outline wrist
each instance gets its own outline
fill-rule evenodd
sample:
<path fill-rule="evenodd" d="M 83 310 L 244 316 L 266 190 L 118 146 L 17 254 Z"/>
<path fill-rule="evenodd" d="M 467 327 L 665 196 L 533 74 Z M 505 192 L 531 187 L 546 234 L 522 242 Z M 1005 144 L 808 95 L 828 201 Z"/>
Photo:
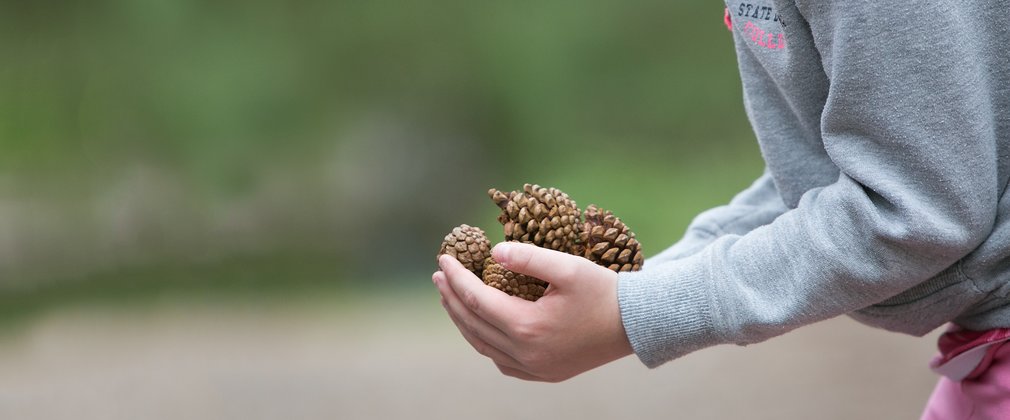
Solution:
<path fill-rule="evenodd" d="M 610 326 L 608 335 L 610 339 L 607 347 L 611 349 L 611 360 L 619 359 L 634 353 L 634 350 L 628 336 L 622 319 L 618 294 L 618 285 L 619 277 L 617 273 L 612 272 L 610 278 L 612 283 L 608 289 L 611 293 L 608 300 L 609 304 L 605 306 L 610 310 L 608 317 Z"/>

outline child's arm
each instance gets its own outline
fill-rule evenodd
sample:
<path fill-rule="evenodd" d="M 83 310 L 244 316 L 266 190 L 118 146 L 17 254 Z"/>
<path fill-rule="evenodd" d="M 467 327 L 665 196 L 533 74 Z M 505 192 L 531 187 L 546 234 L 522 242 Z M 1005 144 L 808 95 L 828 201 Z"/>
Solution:
<path fill-rule="evenodd" d="M 770 175 L 766 172 L 749 187 L 738 194 L 726 205 L 711 209 L 700 214 L 691 222 L 683 238 L 675 244 L 648 260 L 642 269 L 650 269 L 664 263 L 693 255 L 722 235 L 731 234 L 742 235 L 756 228 L 770 223 L 777 217 L 788 210 L 782 201 Z"/>

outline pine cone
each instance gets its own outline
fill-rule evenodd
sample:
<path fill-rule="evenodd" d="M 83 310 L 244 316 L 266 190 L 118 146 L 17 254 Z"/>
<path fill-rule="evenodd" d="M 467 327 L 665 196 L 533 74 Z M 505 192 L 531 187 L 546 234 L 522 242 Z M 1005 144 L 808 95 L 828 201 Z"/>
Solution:
<path fill-rule="evenodd" d="M 508 294 L 513 296 L 517 296 L 526 300 L 535 301 L 542 297 L 549 284 L 542 280 L 519 273 L 513 272 L 506 269 L 494 259 L 489 257 L 484 261 L 483 280 L 485 284 L 503 291 Z"/>
<path fill-rule="evenodd" d="M 580 211 L 575 202 L 565 193 L 555 188 L 545 188 L 538 185 L 524 184 L 523 192 L 512 191 L 507 193 L 492 188 L 487 193 L 502 212 L 497 219 L 504 226 L 505 240 L 532 243 L 539 246 L 573 254 L 579 238 L 580 220 Z"/>
<path fill-rule="evenodd" d="M 444 239 L 436 259 L 443 254 L 447 254 L 457 259 L 465 267 L 469 270 L 480 276 L 484 268 L 484 263 L 485 259 L 490 257 L 490 242 L 482 229 L 463 224 L 451 230 L 453 231 L 446 235 Z"/>
<path fill-rule="evenodd" d="M 586 258 L 600 265 L 617 272 L 626 271 L 637 271 L 641 269 L 644 257 L 640 244 L 635 238 L 635 234 L 618 218 L 609 211 L 604 211 L 591 204 L 584 212 L 585 221 L 581 229 L 580 243 L 577 249 Z"/>

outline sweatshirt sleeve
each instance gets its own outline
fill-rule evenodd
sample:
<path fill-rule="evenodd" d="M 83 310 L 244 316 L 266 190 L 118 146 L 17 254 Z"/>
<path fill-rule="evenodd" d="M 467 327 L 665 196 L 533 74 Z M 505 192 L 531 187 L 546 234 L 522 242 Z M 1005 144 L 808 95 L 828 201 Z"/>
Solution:
<path fill-rule="evenodd" d="M 769 174 L 766 172 L 749 187 L 736 195 L 727 205 L 716 207 L 701 213 L 690 223 L 684 236 L 681 240 L 648 260 L 644 266 L 645 269 L 650 269 L 664 263 L 686 257 L 694 254 L 722 235 L 731 234 L 742 235 L 755 228 L 769 223 L 787 210 Z"/>
<path fill-rule="evenodd" d="M 830 87 L 819 126 L 826 152 L 840 172 L 836 182 L 807 191 L 796 206 L 767 224 L 749 231 L 722 235 L 696 252 L 643 271 L 619 274 L 618 297 L 622 320 L 635 353 L 651 368 L 699 349 L 723 343 L 747 344 L 762 341 L 802 326 L 872 305 L 934 276 L 978 246 L 989 233 L 995 221 L 998 186 L 996 137 L 986 68 L 977 63 L 992 40 L 980 39 L 962 10 L 932 10 L 940 5 L 861 1 L 857 2 L 818 2 L 808 18 Z M 919 30 L 926 24 L 932 31 Z"/>

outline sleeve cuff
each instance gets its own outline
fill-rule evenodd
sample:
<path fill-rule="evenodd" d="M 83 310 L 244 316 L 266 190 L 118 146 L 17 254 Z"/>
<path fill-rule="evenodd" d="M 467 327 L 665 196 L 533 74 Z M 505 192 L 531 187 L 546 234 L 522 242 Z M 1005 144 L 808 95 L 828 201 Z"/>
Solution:
<path fill-rule="evenodd" d="M 688 258 L 659 265 L 652 269 L 646 268 L 641 271 L 620 273 L 618 280 L 618 302 L 624 328 L 635 353 L 647 367 L 653 368 L 697 350 L 725 342 L 718 334 L 715 324 L 716 309 L 705 274 L 703 262 L 696 255 Z"/>

